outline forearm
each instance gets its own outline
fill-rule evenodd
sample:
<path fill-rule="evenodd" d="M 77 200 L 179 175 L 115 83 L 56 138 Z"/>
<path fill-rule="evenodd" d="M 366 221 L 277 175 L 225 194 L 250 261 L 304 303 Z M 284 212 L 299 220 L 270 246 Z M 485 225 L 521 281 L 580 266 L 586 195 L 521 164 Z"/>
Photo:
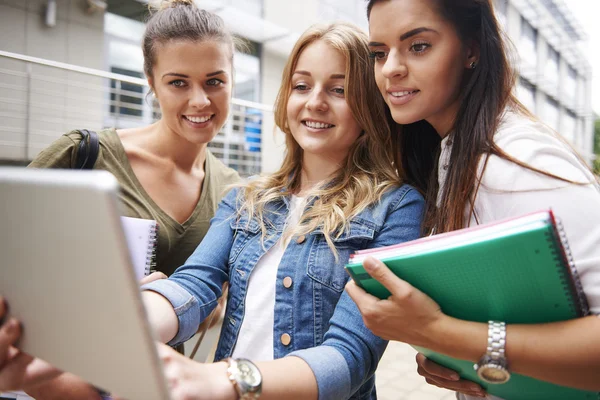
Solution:
<path fill-rule="evenodd" d="M 142 298 L 145 306 L 149 321 L 157 336 L 157 339 L 163 343 L 167 343 L 177 335 L 179 324 L 178 319 L 174 309 L 170 302 L 164 297 L 156 292 L 148 291 L 144 291 L 142 294 Z"/>
<path fill-rule="evenodd" d="M 510 369 L 513 372 L 562 385 L 596 391 L 600 391 L 600 339 L 600 318 L 594 316 L 556 323 L 529 325 L 507 325 L 506 354 Z M 487 324 L 462 321 L 448 317 L 440 325 L 431 341 L 422 345 L 430 349 L 450 356 L 475 362 L 485 353 L 487 344 Z"/>
<path fill-rule="evenodd" d="M 301 359 L 297 357 L 287 357 L 271 361 L 259 362 L 255 363 L 261 372 L 262 378 L 262 393 L 260 397 L 261 400 L 277 400 L 281 399 L 292 400 L 309 400 L 318 398 L 318 391 L 316 379 L 309 365 Z M 227 365 L 223 362 L 213 363 L 208 365 L 212 370 L 210 379 L 217 388 L 215 393 L 219 393 L 218 398 L 235 400 L 238 396 L 230 389 L 234 386 L 229 380 L 227 374 Z"/>
<path fill-rule="evenodd" d="M 102 400 L 97 391 L 89 384 L 74 375 L 67 373 L 63 373 L 54 379 L 27 389 L 26 393 L 30 396 L 38 400 L 62 400 L 66 399 L 73 400 Z"/>

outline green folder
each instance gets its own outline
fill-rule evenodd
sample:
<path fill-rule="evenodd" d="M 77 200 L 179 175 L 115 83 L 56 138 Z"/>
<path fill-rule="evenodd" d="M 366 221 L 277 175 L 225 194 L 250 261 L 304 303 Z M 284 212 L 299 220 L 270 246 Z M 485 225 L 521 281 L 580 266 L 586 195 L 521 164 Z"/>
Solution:
<path fill-rule="evenodd" d="M 370 277 L 361 265 L 365 257 L 370 256 L 381 259 L 394 273 L 434 299 L 446 314 L 460 319 L 481 322 L 492 320 L 523 324 L 533 324 L 569 320 L 587 315 L 589 311 L 561 226 L 556 221 L 551 211 L 542 211 L 513 219 L 430 237 L 394 246 L 358 252 L 352 256 L 346 268 L 358 286 L 380 298 L 387 298 L 390 294 L 380 283 Z M 462 378 L 477 382 L 489 393 L 507 400 L 559 400 L 600 399 L 599 393 L 565 387 L 513 373 L 509 381 L 503 384 L 488 384 L 480 379 L 469 361 L 459 360 L 422 348 L 415 347 L 430 359 L 458 372 Z"/>

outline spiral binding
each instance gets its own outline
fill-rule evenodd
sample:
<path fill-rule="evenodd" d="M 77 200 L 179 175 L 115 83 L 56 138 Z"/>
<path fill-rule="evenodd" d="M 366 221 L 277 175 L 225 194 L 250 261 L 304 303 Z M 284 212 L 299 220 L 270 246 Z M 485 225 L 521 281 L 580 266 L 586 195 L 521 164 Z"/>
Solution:
<path fill-rule="evenodd" d="M 557 238 L 562 247 L 556 247 L 555 258 L 556 256 L 557 265 L 565 265 L 566 268 L 563 275 L 563 285 L 566 292 L 574 293 L 577 304 L 572 304 L 573 310 L 578 316 L 587 316 L 590 312 L 589 307 L 574 261 L 562 223 L 559 218 L 555 218 L 554 230 L 554 238 L 549 237 L 550 241 Z"/>
<path fill-rule="evenodd" d="M 156 271 L 157 261 L 158 236 L 159 227 L 157 222 L 150 229 L 149 237 L 150 247 L 147 251 L 146 256 L 146 267 L 145 271 L 146 275 Z"/>

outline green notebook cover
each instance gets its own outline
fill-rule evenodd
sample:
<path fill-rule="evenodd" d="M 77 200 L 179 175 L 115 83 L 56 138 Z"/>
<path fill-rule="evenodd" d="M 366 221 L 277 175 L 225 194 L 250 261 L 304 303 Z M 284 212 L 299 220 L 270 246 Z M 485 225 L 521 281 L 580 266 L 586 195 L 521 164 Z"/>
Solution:
<path fill-rule="evenodd" d="M 403 255 L 381 259 L 396 275 L 432 297 L 447 315 L 466 320 L 481 322 L 495 320 L 510 323 L 532 324 L 567 320 L 583 316 L 587 311 L 587 306 L 576 275 L 568 261 L 570 254 L 568 248 L 564 249 L 560 238 L 561 234 L 554 223 L 553 215 L 548 211 L 547 220 L 521 231 L 513 229 L 509 234 L 448 248 L 430 249 L 420 253 Z M 560 400 L 599 399 L 598 393 L 564 387 L 513 373 L 507 383 L 494 385 L 482 381 L 474 371 L 472 362 L 454 359 L 423 348 L 416 348 L 432 360 L 456 371 L 464 378 L 479 383 L 489 393 L 507 400 Z M 368 292 L 380 298 L 387 298 L 390 293 L 378 282 L 370 277 L 360 263 L 352 263 L 352 258 L 346 268 L 356 283 Z M 481 230 L 481 236 L 485 238 L 485 231 Z"/>

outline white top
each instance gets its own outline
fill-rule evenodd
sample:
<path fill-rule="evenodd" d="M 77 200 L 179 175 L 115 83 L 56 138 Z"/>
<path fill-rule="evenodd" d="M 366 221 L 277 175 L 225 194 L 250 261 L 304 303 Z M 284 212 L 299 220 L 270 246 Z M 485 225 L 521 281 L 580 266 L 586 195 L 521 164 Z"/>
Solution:
<path fill-rule="evenodd" d="M 536 211 L 551 208 L 557 217 L 562 221 L 577 269 L 592 313 L 600 315 L 600 192 L 595 184 L 581 185 L 569 184 L 532 171 L 496 156 L 491 156 L 482 178 L 482 184 L 475 198 L 475 209 L 477 220 L 472 216 L 468 222 L 470 226 L 487 223 Z M 494 137 L 495 143 L 507 154 L 533 167 L 576 182 L 594 182 L 594 178 L 588 168 L 582 164 L 569 147 L 556 137 L 551 130 L 541 123 L 507 111 Z M 442 150 L 439 164 L 438 177 L 441 189 L 445 181 L 452 143 L 451 138 L 447 137 L 442 141 Z M 474 400 L 479 398 L 457 394 L 457 399 Z M 500 399 L 489 395 L 489 399 Z"/>
<path fill-rule="evenodd" d="M 248 358 L 254 361 L 268 361 L 274 359 L 273 342 L 274 338 L 273 331 L 277 273 L 279 265 L 290 238 L 285 241 L 281 239 L 266 252 L 257 263 L 250 276 L 247 290 L 245 312 L 237 341 L 233 350 L 232 357 Z M 290 211 L 286 225 L 286 230 L 294 228 L 298 223 L 304 209 L 304 198 L 292 196 L 290 202 Z"/>

